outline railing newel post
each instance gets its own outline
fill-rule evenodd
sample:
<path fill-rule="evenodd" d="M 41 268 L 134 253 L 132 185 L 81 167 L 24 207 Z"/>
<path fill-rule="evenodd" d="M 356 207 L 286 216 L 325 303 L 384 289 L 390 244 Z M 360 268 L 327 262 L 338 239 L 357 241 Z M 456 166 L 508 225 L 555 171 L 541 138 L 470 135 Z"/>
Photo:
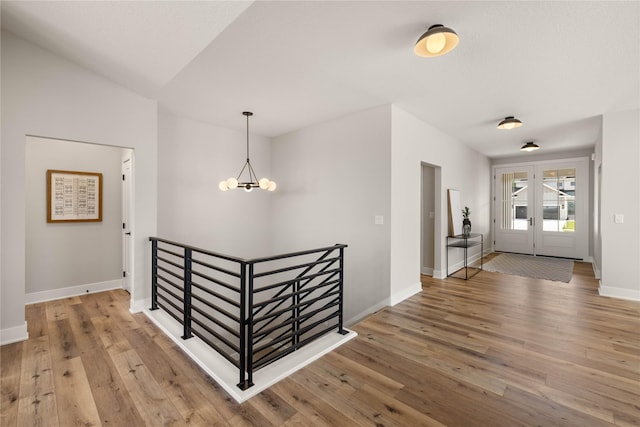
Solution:
<path fill-rule="evenodd" d="M 345 335 L 348 333 L 343 327 L 343 308 L 344 286 L 344 248 L 342 245 L 339 250 L 339 303 L 338 326 L 338 333 Z"/>
<path fill-rule="evenodd" d="M 187 339 L 192 337 L 191 328 L 191 320 L 192 312 L 191 308 L 192 282 L 192 249 L 188 248 L 185 248 L 184 255 L 184 281 L 183 285 L 184 291 L 183 301 L 184 307 L 183 320 L 184 318 L 182 339 Z"/>
<path fill-rule="evenodd" d="M 157 301 L 157 282 L 158 266 L 157 262 L 158 250 L 158 242 L 155 238 L 150 238 L 152 245 L 152 267 L 151 276 L 152 280 L 151 299 L 151 306 L 150 310 L 158 310 Z"/>
<path fill-rule="evenodd" d="M 248 290 L 247 294 L 248 300 L 247 309 L 248 307 L 247 336 L 247 363 L 248 381 L 247 388 L 254 385 L 253 380 L 253 321 L 254 281 L 254 264 L 252 261 L 249 265 Z"/>
<path fill-rule="evenodd" d="M 246 377 L 247 368 L 246 365 L 246 294 L 247 290 L 246 285 L 246 269 L 247 265 L 246 262 L 241 262 L 240 267 L 240 298 L 239 317 L 240 321 L 239 328 L 240 326 L 239 337 L 239 380 L 238 387 L 243 390 L 247 390 Z"/>

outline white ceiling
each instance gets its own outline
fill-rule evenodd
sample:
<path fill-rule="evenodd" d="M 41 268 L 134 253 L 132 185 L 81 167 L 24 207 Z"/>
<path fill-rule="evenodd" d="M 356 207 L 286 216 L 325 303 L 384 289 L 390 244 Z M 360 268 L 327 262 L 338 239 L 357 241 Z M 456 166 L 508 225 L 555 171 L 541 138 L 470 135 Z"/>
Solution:
<path fill-rule="evenodd" d="M 546 153 L 592 147 L 600 128 L 598 116 L 609 111 L 640 108 L 640 2 L 579 1 L 529 2 L 342 1 L 172 2 L 2 2 L 2 27 L 145 95 L 159 100 L 162 107 L 172 113 L 239 130 L 246 124 L 240 112 L 251 109 L 255 114 L 250 121 L 252 132 L 272 137 L 312 124 L 384 104 L 394 104 L 490 157 L 516 156 L 523 142 L 534 139 Z M 451 54 L 436 58 L 418 58 L 413 53 L 413 43 L 430 25 L 439 23 L 451 27 L 460 35 L 460 44 Z M 499 131 L 494 126 L 506 115 L 516 115 L 525 125 L 513 131 Z"/>

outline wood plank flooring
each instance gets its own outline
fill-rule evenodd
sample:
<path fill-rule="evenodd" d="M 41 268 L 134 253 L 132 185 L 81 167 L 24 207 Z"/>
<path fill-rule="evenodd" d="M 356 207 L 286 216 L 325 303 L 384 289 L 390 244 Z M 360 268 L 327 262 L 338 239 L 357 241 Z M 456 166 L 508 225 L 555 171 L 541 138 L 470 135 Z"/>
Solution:
<path fill-rule="evenodd" d="M 423 292 L 391 308 L 384 309 L 352 327 L 360 336 L 241 405 L 232 400 L 143 315 L 128 313 L 129 295 L 124 291 L 113 291 L 26 306 L 30 340 L 1 347 L 1 426 L 140 426 L 144 425 L 259 426 L 640 426 L 640 303 L 599 297 L 590 264 L 576 263 L 572 282 L 568 284 L 482 272 L 469 281 L 457 279 L 434 280 L 423 276 Z"/>

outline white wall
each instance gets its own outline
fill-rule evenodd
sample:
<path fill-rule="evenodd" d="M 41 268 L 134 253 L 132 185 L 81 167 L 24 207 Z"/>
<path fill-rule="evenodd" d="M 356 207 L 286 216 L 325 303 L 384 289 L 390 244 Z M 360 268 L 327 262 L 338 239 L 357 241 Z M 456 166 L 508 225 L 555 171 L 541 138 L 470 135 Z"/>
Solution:
<path fill-rule="evenodd" d="M 391 137 L 390 106 L 383 106 L 354 114 L 277 137 L 272 140 L 272 169 L 279 184 L 272 211 L 273 233 L 273 251 L 277 253 L 322 247 L 342 243 L 349 245 L 345 252 L 344 316 L 348 324 L 389 303 L 390 181 L 390 143 Z M 378 215 L 383 217 L 383 225 L 376 225 L 374 220 Z M 414 266 L 419 269 L 419 259 Z"/>
<path fill-rule="evenodd" d="M 490 224 L 490 163 L 488 158 L 397 107 L 392 106 L 391 221 L 391 289 L 392 303 L 420 290 L 420 248 L 421 174 L 422 162 L 441 167 L 441 192 L 437 196 L 440 208 L 435 217 L 436 240 L 435 269 L 434 276 L 442 276 L 446 269 L 446 237 L 448 233 L 447 198 L 447 189 L 451 188 L 461 190 L 461 206 L 470 206 L 473 232 L 484 233 L 485 250 L 489 250 Z M 452 264 L 460 260 L 462 254 L 452 250 L 450 254 Z"/>
<path fill-rule="evenodd" d="M 602 259 L 600 289 L 600 295 L 640 300 L 640 190 L 640 110 L 636 110 L 610 113 L 603 115 L 603 123 L 601 157 L 602 170 L 601 205 L 601 255 Z M 614 214 L 624 214 L 624 223 L 620 224 L 614 223 Z"/>
<path fill-rule="evenodd" d="M 2 32 L 2 132 L 2 179 L 2 216 L 1 303 L 0 328 L 2 332 L 2 342 L 23 338 L 26 333 L 24 310 L 25 292 L 25 204 L 25 136 L 31 135 L 133 148 L 135 152 L 135 196 L 133 228 L 135 259 L 132 304 L 140 303 L 149 295 L 150 255 L 148 236 L 156 234 L 157 160 L 157 103 L 112 83 L 93 73 L 6 32 Z"/>
<path fill-rule="evenodd" d="M 240 189 L 223 192 L 218 188 L 219 181 L 238 174 L 246 159 L 246 131 L 235 131 L 161 113 L 159 117 L 158 152 L 158 236 L 167 239 L 213 251 L 244 258 L 250 258 L 271 255 L 270 204 L 276 193 L 255 189 L 250 194 Z M 266 177 L 273 179 L 270 168 L 270 147 L 268 138 L 250 135 L 250 156 L 252 165 L 259 178 Z M 244 127 L 246 118 L 238 111 L 238 124 Z M 257 118 L 258 112 L 250 120 Z"/>
<path fill-rule="evenodd" d="M 26 294 L 114 280 L 122 281 L 122 207 L 121 148 L 27 136 L 25 161 L 26 215 Z M 81 223 L 47 223 L 47 194 L 46 175 L 48 169 L 102 173 L 102 221 Z"/>

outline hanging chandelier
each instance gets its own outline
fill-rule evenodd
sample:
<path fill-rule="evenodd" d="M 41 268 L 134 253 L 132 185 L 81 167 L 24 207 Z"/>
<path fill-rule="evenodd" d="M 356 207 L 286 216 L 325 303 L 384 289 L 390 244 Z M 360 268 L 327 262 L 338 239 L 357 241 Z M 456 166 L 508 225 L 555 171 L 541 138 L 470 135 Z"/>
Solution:
<path fill-rule="evenodd" d="M 238 178 L 231 177 L 219 183 L 219 190 L 226 191 L 230 189 L 243 188 L 246 192 L 250 192 L 255 188 L 260 188 L 264 190 L 273 191 L 275 190 L 277 186 L 275 182 L 271 181 L 267 178 L 261 178 L 259 181 L 250 163 L 249 150 L 249 117 L 254 114 L 251 112 L 243 112 L 242 114 L 246 116 L 247 124 L 247 137 L 246 150 L 247 154 L 245 163 L 237 177 Z M 245 174 L 245 178 L 243 178 L 243 173 Z"/>

